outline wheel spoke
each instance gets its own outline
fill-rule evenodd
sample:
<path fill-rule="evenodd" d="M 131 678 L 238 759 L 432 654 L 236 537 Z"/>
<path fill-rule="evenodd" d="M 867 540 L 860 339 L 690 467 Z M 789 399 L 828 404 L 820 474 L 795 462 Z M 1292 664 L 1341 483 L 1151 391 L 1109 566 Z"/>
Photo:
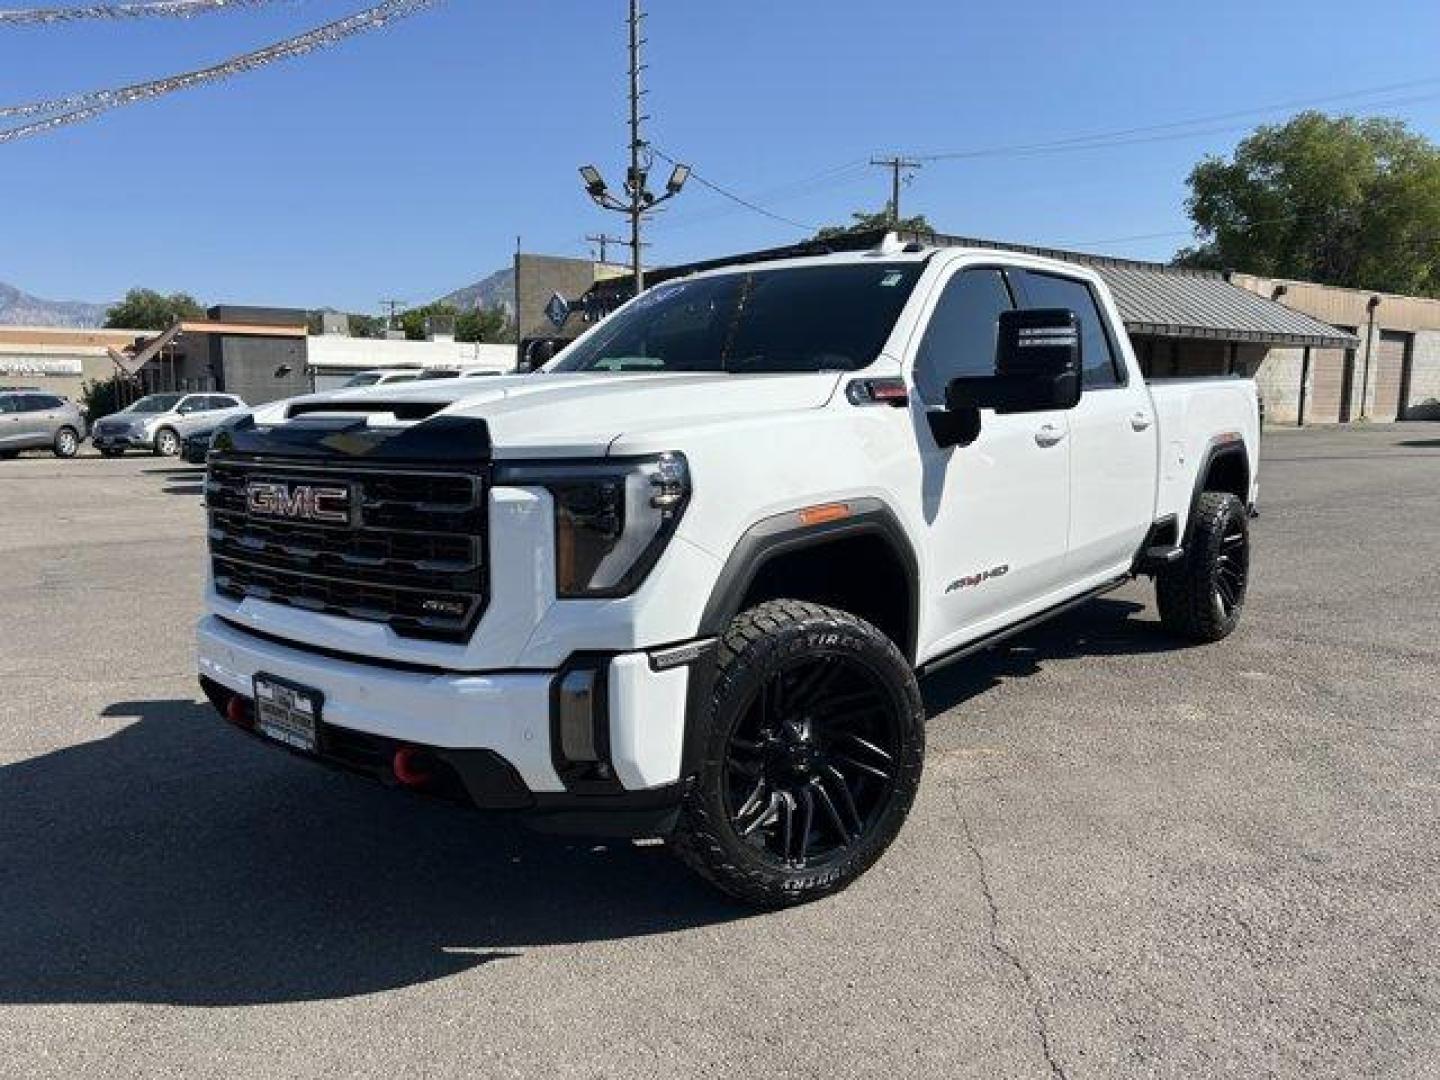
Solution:
<path fill-rule="evenodd" d="M 742 828 L 738 830 L 741 837 L 747 837 L 760 827 L 775 820 L 779 798 L 778 793 L 773 795 L 764 810 L 758 813 Z"/>
<path fill-rule="evenodd" d="M 846 733 L 841 736 L 841 740 L 859 747 L 870 754 L 887 763 L 893 763 L 893 758 L 887 751 L 874 743 L 858 735 L 851 733 Z"/>
<path fill-rule="evenodd" d="M 809 789 L 805 788 L 800 791 L 802 807 L 801 820 L 799 834 L 799 848 L 796 858 L 796 862 L 803 865 L 808 856 L 810 840 L 814 819 L 814 798 Z"/>
<path fill-rule="evenodd" d="M 756 810 L 760 805 L 767 783 L 763 776 L 757 783 L 738 811 L 733 815 L 733 819 L 737 824 Z"/>
<path fill-rule="evenodd" d="M 838 752 L 833 754 L 834 760 L 841 762 L 885 782 L 889 782 L 892 778 L 890 773 L 875 765 L 846 754 Z"/>
<path fill-rule="evenodd" d="M 827 789 L 817 778 L 812 784 L 813 789 L 830 819 L 841 837 L 842 843 L 848 844 L 852 838 L 848 828 L 841 816 Z"/>
<path fill-rule="evenodd" d="M 842 670 L 841 665 L 827 659 L 822 659 L 793 686 L 791 692 L 791 700 L 795 707 L 802 708 L 812 705 L 838 676 Z"/>
<path fill-rule="evenodd" d="M 857 835 L 864 831 L 864 822 L 850 791 L 848 783 L 842 773 L 832 765 L 827 765 L 824 770 L 833 780 L 837 791 L 839 808 L 844 811 Z"/>
<path fill-rule="evenodd" d="M 795 796 L 788 791 L 779 793 L 779 804 L 781 828 L 781 850 L 787 859 L 793 846 L 794 830 L 797 805 Z"/>

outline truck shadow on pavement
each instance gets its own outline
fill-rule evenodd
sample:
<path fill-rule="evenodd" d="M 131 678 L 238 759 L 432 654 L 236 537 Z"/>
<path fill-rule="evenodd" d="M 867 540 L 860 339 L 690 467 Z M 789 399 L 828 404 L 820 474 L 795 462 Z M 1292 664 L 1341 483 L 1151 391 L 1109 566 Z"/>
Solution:
<path fill-rule="evenodd" d="M 1171 652 L 1189 647 L 1188 643 L 1164 631 L 1157 622 L 1136 620 L 1132 616 L 1146 610 L 1145 605 L 1130 600 L 1101 597 L 939 671 L 923 680 L 921 686 L 928 715 L 932 718 L 990 690 L 1005 680 L 1030 676 L 1038 672 L 1045 662 L 1067 659 Z"/>
<path fill-rule="evenodd" d="M 207 706 L 188 699 L 116 702 L 103 715 L 125 725 L 111 736 L 0 768 L 0 1004 L 139 1002 L 197 1006 L 232 1006 L 341 998 L 421 984 L 517 956 L 524 948 L 658 934 L 749 917 L 755 913 L 711 891 L 660 847 L 548 837 L 484 815 L 432 803 L 302 762 L 230 730 Z M 926 680 L 924 688 L 931 716 L 1059 658 L 1165 650 L 1177 645 L 1153 624 L 1130 618 L 1142 605 L 1103 599 Z"/>
<path fill-rule="evenodd" d="M 122 702 L 105 709 L 105 716 L 134 721 L 107 738 L 0 767 L 0 1004 L 136 1002 L 202 1006 L 248 1005 L 340 998 L 425 983 L 513 957 L 524 947 L 640 936 L 746 917 L 750 912 L 706 888 L 661 847 L 541 836 L 463 809 L 432 803 L 292 759 L 227 728 L 208 705 L 171 700 Z"/>

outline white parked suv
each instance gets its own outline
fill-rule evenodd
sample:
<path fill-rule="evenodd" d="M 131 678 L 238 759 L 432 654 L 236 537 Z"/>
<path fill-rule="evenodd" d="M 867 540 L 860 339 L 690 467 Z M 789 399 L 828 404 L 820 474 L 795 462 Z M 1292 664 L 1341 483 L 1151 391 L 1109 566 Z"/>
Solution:
<path fill-rule="evenodd" d="M 142 397 L 127 408 L 95 422 L 91 440 L 104 457 L 120 456 L 130 449 L 143 449 L 162 456 L 177 456 L 185 436 L 241 414 L 248 406 L 235 395 L 219 393 L 163 393 Z"/>
<path fill-rule="evenodd" d="M 1141 575 L 1155 577 L 1163 625 L 1188 640 L 1216 642 L 1234 629 L 1245 601 L 1260 432 L 1252 382 L 1220 377 L 1146 385 L 1106 286 L 1090 269 L 1022 254 L 901 244 L 893 238 L 874 250 L 710 270 L 654 287 L 587 332 L 540 374 L 321 394 L 263 408 L 220 429 L 210 459 L 208 612 L 199 625 L 199 669 L 205 693 L 232 724 L 314 760 L 468 805 L 517 812 L 543 828 L 666 838 L 690 865 L 729 893 L 766 906 L 802 902 L 840 890 L 877 860 L 903 824 L 922 774 L 925 718 L 916 677 Z"/>

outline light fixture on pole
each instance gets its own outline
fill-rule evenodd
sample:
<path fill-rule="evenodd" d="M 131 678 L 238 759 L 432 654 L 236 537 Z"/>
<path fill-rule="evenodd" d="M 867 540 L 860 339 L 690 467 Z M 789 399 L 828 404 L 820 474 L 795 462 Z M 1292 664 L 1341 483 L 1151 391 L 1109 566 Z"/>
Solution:
<path fill-rule="evenodd" d="M 641 113 L 641 100 L 645 93 L 641 86 L 643 40 L 640 29 L 644 18 L 639 0 L 629 0 L 629 160 L 624 187 L 626 198 L 622 199 L 611 193 L 598 169 L 592 165 L 582 166 L 580 171 L 587 193 L 602 208 L 623 213 L 629 218 L 632 271 L 636 296 L 644 289 L 642 225 L 644 216 L 656 206 L 680 193 L 690 174 L 689 166 L 676 163 L 663 194 L 656 196 L 647 189 L 651 155 L 649 144 L 643 137 L 642 124 L 647 117 Z"/>

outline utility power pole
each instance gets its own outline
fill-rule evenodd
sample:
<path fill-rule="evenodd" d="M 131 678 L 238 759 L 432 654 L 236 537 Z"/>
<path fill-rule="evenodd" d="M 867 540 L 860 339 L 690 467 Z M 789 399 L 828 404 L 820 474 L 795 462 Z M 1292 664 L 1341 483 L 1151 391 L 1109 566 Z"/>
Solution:
<path fill-rule="evenodd" d="M 643 122 L 650 118 L 641 111 L 644 92 L 640 77 L 644 69 L 642 24 L 645 17 L 641 9 L 641 0 L 629 0 L 628 32 L 629 164 L 624 185 L 626 198 L 622 200 L 609 193 L 606 183 L 597 168 L 591 164 L 581 167 L 580 172 L 588 194 L 601 207 L 625 214 L 629 218 L 632 273 L 637 296 L 644 288 L 642 227 L 645 216 L 659 204 L 679 194 L 690 175 L 689 165 L 675 164 L 663 195 L 655 196 L 647 187 L 651 155 L 649 145 L 643 134 Z"/>
<path fill-rule="evenodd" d="M 583 239 L 588 242 L 598 244 L 598 263 L 602 265 L 608 264 L 607 252 L 609 244 L 624 244 L 628 243 L 622 238 L 609 236 L 602 232 L 598 234 L 587 234 Z"/>
<path fill-rule="evenodd" d="M 900 208 L 900 195 L 902 180 L 909 180 L 907 174 L 924 167 L 922 162 L 899 155 L 889 157 L 872 158 L 869 164 L 890 169 L 892 176 L 892 191 L 889 207 L 891 224 L 898 227 L 901 219 Z"/>
<path fill-rule="evenodd" d="M 381 308 L 387 309 L 388 313 L 386 323 L 386 330 L 395 329 L 395 322 L 397 311 L 404 307 L 406 302 L 402 300 L 392 299 L 385 299 L 380 301 Z"/>

